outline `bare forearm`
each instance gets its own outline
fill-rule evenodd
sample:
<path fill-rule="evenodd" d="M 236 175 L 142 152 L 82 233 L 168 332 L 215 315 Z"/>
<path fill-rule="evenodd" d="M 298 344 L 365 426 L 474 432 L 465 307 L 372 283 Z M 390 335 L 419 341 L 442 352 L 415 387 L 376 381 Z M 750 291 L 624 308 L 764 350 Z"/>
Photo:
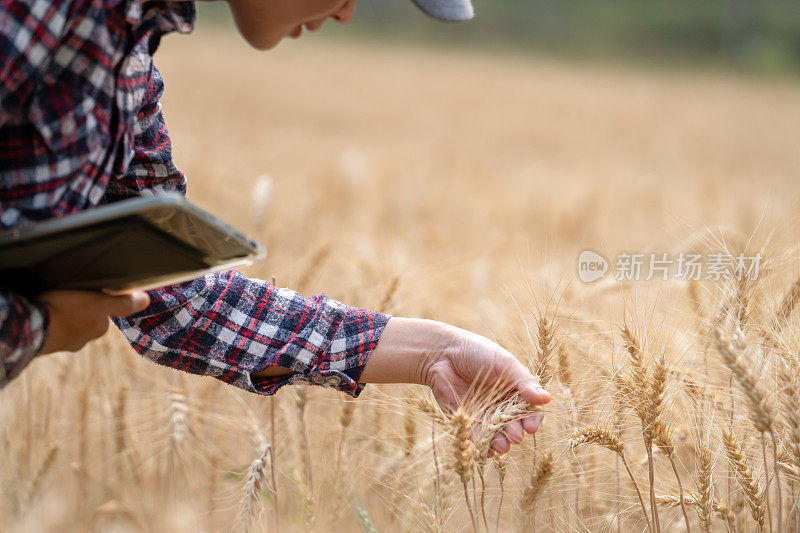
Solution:
<path fill-rule="evenodd" d="M 363 383 L 401 383 L 424 384 L 426 372 L 436 355 L 441 353 L 449 347 L 455 338 L 454 332 L 456 328 L 440 322 L 422 319 L 392 317 L 386 325 L 376 347 L 369 358 L 359 381 Z"/>

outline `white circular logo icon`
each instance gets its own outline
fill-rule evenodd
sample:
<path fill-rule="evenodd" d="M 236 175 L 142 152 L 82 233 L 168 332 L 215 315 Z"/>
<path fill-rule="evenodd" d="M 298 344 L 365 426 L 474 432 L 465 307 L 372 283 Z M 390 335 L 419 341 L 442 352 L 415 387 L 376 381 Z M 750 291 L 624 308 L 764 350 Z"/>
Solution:
<path fill-rule="evenodd" d="M 585 250 L 580 253 L 578 260 L 578 276 L 581 281 L 585 283 L 590 283 L 602 278 L 606 275 L 609 265 L 605 258 L 596 252 L 589 250 Z"/>

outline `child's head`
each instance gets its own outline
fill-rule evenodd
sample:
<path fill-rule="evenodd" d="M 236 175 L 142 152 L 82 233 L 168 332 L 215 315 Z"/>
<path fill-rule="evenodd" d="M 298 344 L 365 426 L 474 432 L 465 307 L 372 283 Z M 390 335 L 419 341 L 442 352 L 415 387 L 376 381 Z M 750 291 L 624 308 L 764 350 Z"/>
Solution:
<path fill-rule="evenodd" d="M 330 18 L 343 24 L 351 19 L 355 6 L 355 0 L 227 0 L 239 31 L 248 43 L 258 49 L 265 50 L 274 47 L 285 37 L 299 38 L 303 28 L 312 31 L 319 29 L 326 19 Z M 421 9 L 430 15 L 445 20 L 465 20 L 472 17 L 472 7 L 469 0 L 413 0 Z"/>

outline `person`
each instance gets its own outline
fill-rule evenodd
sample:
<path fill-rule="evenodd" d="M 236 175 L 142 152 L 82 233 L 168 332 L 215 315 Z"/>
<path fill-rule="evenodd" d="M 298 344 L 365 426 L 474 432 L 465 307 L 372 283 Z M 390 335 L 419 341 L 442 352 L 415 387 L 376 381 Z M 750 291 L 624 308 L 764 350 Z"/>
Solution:
<path fill-rule="evenodd" d="M 323 295 L 303 297 L 293 291 L 229 271 L 155 290 L 118 296 L 76 291 L 52 291 L 30 300 L 10 289 L 0 289 L 0 354 L 3 384 L 17 376 L 37 356 L 62 351 L 75 351 L 106 332 L 111 318 L 137 353 L 157 363 L 191 373 L 210 376 L 255 393 L 272 394 L 284 385 L 302 382 L 332 387 L 356 396 L 367 383 L 412 383 L 428 385 L 444 409 L 452 409 L 475 394 L 477 383 L 489 383 L 538 406 L 551 398 L 515 356 L 485 337 L 437 321 L 395 317 L 343 305 Z M 0 227 L 6 229 L 132 197 L 186 190 L 186 179 L 172 161 L 170 140 L 159 101 L 165 85 L 152 60 L 163 35 L 191 32 L 196 9 L 192 1 L 128 0 L 0 0 Z M 352 18 L 356 0 L 227 0 L 240 35 L 252 46 L 266 51 L 284 39 L 319 29 L 328 18 L 343 24 Z M 445 20 L 465 20 L 473 16 L 470 0 L 413 0 L 427 14 Z M 508 425 L 495 439 L 491 449 L 502 454 L 540 426 L 541 413 Z"/>

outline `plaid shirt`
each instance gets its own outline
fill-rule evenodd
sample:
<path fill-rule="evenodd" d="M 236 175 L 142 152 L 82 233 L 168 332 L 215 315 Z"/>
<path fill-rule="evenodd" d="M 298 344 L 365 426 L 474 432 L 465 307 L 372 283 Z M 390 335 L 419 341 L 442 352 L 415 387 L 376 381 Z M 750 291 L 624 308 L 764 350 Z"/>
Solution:
<path fill-rule="evenodd" d="M 190 33 L 195 15 L 194 3 L 129 0 L 0 0 L 0 228 L 5 229 L 53 217 L 58 217 L 136 195 L 153 195 L 165 191 L 186 192 L 185 178 L 172 161 L 170 142 L 159 102 L 164 83 L 151 58 L 163 35 L 170 32 Z M 113 320 L 136 351 L 154 362 L 196 374 L 208 375 L 252 392 L 270 394 L 286 383 L 300 381 L 324 385 L 357 394 L 359 376 L 388 319 L 385 315 L 345 306 L 322 295 L 308 298 L 231 271 L 149 292 L 152 304 L 142 313 Z M 16 376 L 40 350 L 49 324 L 46 307 L 5 289 L 0 292 L 0 386 Z M 291 378 L 252 379 L 251 373 L 272 365 L 289 368 L 297 373 Z"/>

